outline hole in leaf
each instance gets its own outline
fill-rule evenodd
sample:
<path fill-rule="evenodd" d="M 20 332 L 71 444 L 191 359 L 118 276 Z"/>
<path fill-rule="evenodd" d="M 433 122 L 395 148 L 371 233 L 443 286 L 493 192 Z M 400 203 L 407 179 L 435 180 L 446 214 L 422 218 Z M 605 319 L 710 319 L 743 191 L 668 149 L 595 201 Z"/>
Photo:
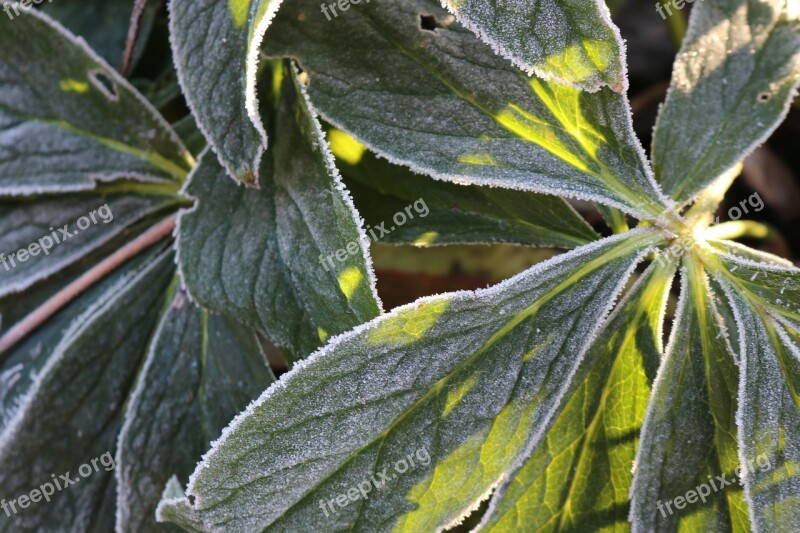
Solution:
<path fill-rule="evenodd" d="M 115 102 L 119 100 L 119 96 L 116 84 L 110 76 L 104 71 L 99 69 L 89 72 L 89 79 L 96 88 L 108 99 Z"/>
<path fill-rule="evenodd" d="M 433 15 L 429 14 L 421 14 L 420 17 L 420 29 L 433 32 L 438 28 L 442 27 Z"/>
<path fill-rule="evenodd" d="M 760 103 L 765 103 L 769 101 L 771 97 L 771 94 L 767 92 L 761 92 L 757 97 L 757 101 Z"/>

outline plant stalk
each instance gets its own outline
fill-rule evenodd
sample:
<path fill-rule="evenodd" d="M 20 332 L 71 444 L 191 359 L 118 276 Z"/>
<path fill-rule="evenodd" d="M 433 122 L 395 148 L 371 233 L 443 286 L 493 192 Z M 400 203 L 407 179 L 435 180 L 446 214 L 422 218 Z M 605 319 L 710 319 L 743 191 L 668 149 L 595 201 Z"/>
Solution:
<path fill-rule="evenodd" d="M 121 75 L 126 76 L 130 68 L 133 55 L 137 42 L 139 34 L 142 17 L 147 4 L 147 0 L 135 0 L 133 10 L 131 15 L 125 47 L 121 64 L 119 70 Z"/>
<path fill-rule="evenodd" d="M 0 337 L 0 354 L 4 353 L 41 325 L 80 294 L 97 283 L 124 263 L 171 233 L 176 226 L 177 214 L 173 214 L 118 250 L 62 289 L 21 320 Z"/>

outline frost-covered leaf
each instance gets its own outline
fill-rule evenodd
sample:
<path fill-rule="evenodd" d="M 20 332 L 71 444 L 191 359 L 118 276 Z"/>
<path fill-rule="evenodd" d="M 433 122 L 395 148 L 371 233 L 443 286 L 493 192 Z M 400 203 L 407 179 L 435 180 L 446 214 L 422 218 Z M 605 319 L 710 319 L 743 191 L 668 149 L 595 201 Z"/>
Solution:
<path fill-rule="evenodd" d="M 183 505 L 185 494 L 181 485 L 177 478 L 173 476 L 168 483 L 157 510 L 157 518 L 160 522 L 164 522 L 163 526 L 168 527 L 173 524 L 178 526 L 182 531 L 204 533 L 202 521 L 194 517 L 178 511 Z"/>
<path fill-rule="evenodd" d="M 200 131 L 194 118 L 192 115 L 188 115 L 173 125 L 176 132 L 187 147 L 193 154 L 201 154 L 207 146 L 207 141 Z"/>
<path fill-rule="evenodd" d="M 791 321 L 800 324 L 800 270 L 794 267 L 775 263 L 755 260 L 759 255 L 744 255 L 720 254 L 713 257 L 716 265 L 721 272 L 725 272 L 738 289 L 757 299 L 760 306 Z"/>
<path fill-rule="evenodd" d="M 739 410 L 737 417 L 741 460 L 746 469 L 744 479 L 745 491 L 750 507 L 750 515 L 757 531 L 800 531 L 800 334 L 797 325 L 764 310 L 759 299 L 743 288 L 727 273 L 721 282 L 735 314 L 739 328 L 740 359 Z M 796 276 L 792 284 L 797 285 Z M 796 305 L 800 300 L 794 299 Z"/>
<path fill-rule="evenodd" d="M 132 224 L 147 216 L 176 205 L 177 197 L 165 195 L 118 194 L 87 193 L 28 198 L 0 199 L 0 297 L 26 289 L 34 283 L 63 269 L 122 233 Z"/>
<path fill-rule="evenodd" d="M 334 340 L 279 381 L 232 423 L 192 476 L 185 499 L 165 504 L 170 511 L 204 523 L 207 529 L 321 531 L 349 529 L 431 531 L 458 518 L 487 493 L 546 426 L 585 349 L 640 257 L 664 238 L 660 232 L 648 228 L 590 244 L 543 263 L 493 288 L 426 298 L 396 310 Z"/>
<path fill-rule="evenodd" d="M 166 122 L 139 93 L 82 42 L 40 12 L 20 8 L 20 15 L 12 18 L 0 16 L 0 163 L 0 195 L 21 195 L 91 189 L 97 181 L 127 178 L 151 181 L 181 181 L 190 169 L 191 157 Z"/>
<path fill-rule="evenodd" d="M 332 163 L 332 158 L 317 121 L 309 109 L 294 75 L 278 64 L 275 74 L 280 100 L 271 114 L 280 129 L 275 128 L 271 148 L 264 158 L 259 190 L 242 187 L 231 180 L 222 179 L 224 173 L 211 152 L 206 152 L 192 176 L 186 193 L 197 199 L 196 207 L 179 218 L 179 264 L 190 295 L 203 306 L 232 316 L 263 331 L 297 358 L 305 356 L 330 337 L 376 317 L 380 312 L 365 236 L 359 226 L 358 217 Z"/>
<path fill-rule="evenodd" d="M 766 263 L 788 267 L 794 266 L 790 260 L 763 251 L 754 249 L 733 241 L 723 240 L 708 240 L 709 245 L 718 250 L 724 254 L 742 258 L 761 263 Z"/>
<path fill-rule="evenodd" d="M 442 0 L 442 4 L 454 13 L 461 24 L 473 31 L 499 54 L 507 58 L 530 75 L 535 75 L 593 92 L 606 85 L 619 92 L 624 92 L 627 83 L 622 52 L 623 46 L 619 32 L 611 21 L 608 9 L 602 0 L 574 1 L 570 0 Z"/>
<path fill-rule="evenodd" d="M 688 33 L 674 68 L 672 84 L 654 132 L 653 157 L 656 174 L 666 192 L 679 202 L 688 200 L 738 162 L 769 136 L 786 114 L 800 77 L 800 11 L 795 0 L 705 0 L 694 5 Z"/>
<path fill-rule="evenodd" d="M 526 190 L 596 200 L 647 218 L 660 217 L 668 202 L 660 194 L 631 127 L 630 111 L 625 96 L 604 88 L 594 94 L 528 77 L 485 45 L 432 0 L 409 0 L 401 2 L 362 2 L 328 22 L 319 12 L 319 3 L 312 0 L 295 0 L 281 8 L 264 44 L 268 54 L 297 57 L 309 77 L 309 95 L 323 116 L 337 127 L 349 133 L 386 158 L 442 180 Z M 421 23 L 431 17 L 438 22 L 434 32 L 422 28 Z"/>
<path fill-rule="evenodd" d="M 121 422 L 121 410 L 140 365 L 148 341 L 163 306 L 163 292 L 174 273 L 174 257 L 167 251 L 123 268 L 123 273 L 85 308 L 82 301 L 56 318 L 61 327 L 54 331 L 52 327 L 27 339 L 4 359 L 4 378 L 18 365 L 24 365 L 10 384 L 27 383 L 22 397 L 3 399 L 4 410 L 9 400 L 18 405 L 10 419 L 0 427 L 0 484 L 4 496 L 18 497 L 64 474 L 78 483 L 55 492 L 50 502 L 35 503 L 0 521 L 1 531 L 40 530 L 111 530 L 114 522 L 114 490 L 112 464 L 117 435 Z M 80 467 L 88 463 L 92 471 L 88 474 Z M 68 315 L 69 311 L 81 310 L 80 316 Z M 107 453 L 108 457 L 101 466 L 98 459 Z"/>
<path fill-rule="evenodd" d="M 634 532 L 667 531 L 749 531 L 748 510 L 742 487 L 737 479 L 736 398 L 738 387 L 738 370 L 727 345 L 725 336 L 734 333 L 726 331 L 710 291 L 705 273 L 700 263 L 692 258 L 683 262 L 681 295 L 668 347 L 656 380 L 641 435 L 631 494 L 631 519 Z"/>
<path fill-rule="evenodd" d="M 464 186 L 433 180 L 379 158 L 367 151 L 365 146 L 340 130 L 332 129 L 328 135 L 332 151 L 337 158 L 337 165 L 357 207 L 367 223 L 368 235 L 372 240 L 397 244 L 412 243 L 420 245 L 463 244 L 500 242 L 526 245 L 571 248 L 596 240 L 599 236 L 565 201 L 556 197 L 484 186 Z"/>
<path fill-rule="evenodd" d="M 120 437 L 117 455 L 117 531 L 152 531 L 156 529 L 155 510 L 170 477 L 176 474 L 184 484 L 203 454 L 231 420 L 274 381 L 253 331 L 220 315 L 213 315 L 198 308 L 179 290 L 175 294 L 161 321 L 130 403 Z"/>
<path fill-rule="evenodd" d="M 568 403 L 532 457 L 496 491 L 483 521 L 487 531 L 569 531 L 627 531 L 629 490 L 632 479 L 631 471 L 653 379 L 660 362 L 663 317 L 675 269 L 670 262 L 652 265 L 631 290 L 587 353 L 577 372 Z"/>
<path fill-rule="evenodd" d="M 228 173 L 242 182 L 257 186 L 261 159 L 267 146 L 267 133 L 260 117 L 256 86 L 260 45 L 264 34 L 282 0 L 170 0 L 170 29 L 173 53 L 181 87 L 198 124 Z"/>

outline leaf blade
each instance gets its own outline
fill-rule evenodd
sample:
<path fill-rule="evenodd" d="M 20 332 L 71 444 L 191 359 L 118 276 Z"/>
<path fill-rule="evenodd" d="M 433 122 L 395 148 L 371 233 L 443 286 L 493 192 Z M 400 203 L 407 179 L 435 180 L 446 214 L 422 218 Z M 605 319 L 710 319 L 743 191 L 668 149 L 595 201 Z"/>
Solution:
<path fill-rule="evenodd" d="M 637 433 L 643 421 L 651 384 L 658 366 L 661 350 L 662 322 L 676 266 L 667 262 L 649 267 L 612 315 L 582 362 L 569 401 L 538 449 L 495 493 L 481 525 L 488 530 L 502 531 L 523 528 L 544 531 L 583 530 L 602 530 L 624 531 L 628 529 L 628 495 L 632 477 L 631 469 L 637 449 Z"/>
<path fill-rule="evenodd" d="M 800 335 L 796 309 L 800 309 L 800 276 L 797 268 L 754 261 L 720 254 L 716 277 L 733 312 L 739 331 L 738 345 L 740 353 L 739 407 L 737 416 L 741 463 L 745 469 L 744 482 L 752 522 L 757 530 L 796 529 L 800 514 L 800 475 L 797 466 L 800 461 L 800 449 L 797 444 L 800 425 Z"/>
<path fill-rule="evenodd" d="M 292 73 L 278 63 L 275 75 L 280 81 L 280 101 L 275 105 L 274 122 L 281 125 L 281 136 L 275 135 L 272 148 L 265 158 L 260 190 L 239 187 L 236 183 L 219 179 L 221 168 L 212 154 L 206 152 L 190 180 L 186 193 L 198 199 L 195 209 L 181 214 L 178 223 L 179 264 L 190 295 L 204 307 L 228 314 L 265 333 L 279 345 L 289 350 L 293 359 L 302 358 L 331 336 L 345 331 L 377 316 L 380 311 L 366 240 L 358 217 L 333 165 L 319 125 Z"/>
<path fill-rule="evenodd" d="M 629 234 L 588 245 L 540 265 L 493 289 L 428 298 L 393 312 L 336 339 L 269 390 L 228 428 L 201 468 L 193 474 L 188 493 L 194 500 L 176 500 L 167 504 L 174 513 L 203 520 L 208 528 L 227 520 L 230 527 L 254 528 L 319 526 L 322 516 L 317 499 L 324 501 L 368 478 L 391 460 L 424 448 L 436 462 L 435 472 L 421 468 L 389 480 L 380 492 L 346 509 L 337 509 L 331 527 L 363 527 L 370 522 L 403 527 L 436 527 L 454 520 L 493 484 L 529 439 L 527 430 L 548 415 L 572 362 L 558 357 L 561 349 L 580 353 L 582 347 L 644 249 L 661 242 L 661 232 L 637 230 Z M 486 453 L 491 459 L 480 472 L 461 471 L 454 465 L 473 462 Z M 223 489 L 214 480 L 222 467 L 236 482 Z M 431 477 L 459 490 L 437 491 L 430 485 Z M 242 505 L 241 497 L 254 505 L 244 512 L 231 512 Z M 279 451 L 289 442 L 303 442 L 287 454 Z M 251 470 L 269 456 L 272 468 Z M 545 368 L 558 377 L 544 385 Z M 314 439 L 302 438 L 303 432 L 313 427 Z M 569 300 L 572 307 L 564 312 L 559 305 Z M 412 372 L 392 372 L 399 364 Z M 474 324 L 468 332 L 461 327 L 464 322 Z M 483 405 L 487 411 L 476 419 Z M 257 425 L 262 436 L 252 433 Z"/>
<path fill-rule="evenodd" d="M 21 10 L 19 17 L 0 19 L 0 45 L 4 50 L 0 63 L 0 194 L 22 196 L 45 193 L 92 189 L 97 181 L 107 181 L 125 177 L 145 181 L 180 183 L 191 168 L 192 158 L 164 119 L 130 84 L 78 39 L 54 21 L 36 10 Z M 39 68 L 30 70 L 30 63 L 35 61 Z M 58 158 L 58 166 L 52 165 L 53 158 Z"/>
<path fill-rule="evenodd" d="M 282 0 L 231 0 L 223 2 L 212 0 L 171 0 L 169 4 L 170 16 L 170 36 L 180 83 L 198 125 L 226 170 L 234 178 L 247 184 L 258 186 L 260 162 L 267 146 L 267 132 L 259 114 L 256 87 L 259 53 L 262 38 Z M 227 106 L 219 107 L 214 96 L 221 92 L 230 103 L 235 115 L 232 120 Z"/>
<path fill-rule="evenodd" d="M 265 44 L 268 55 L 296 57 L 309 77 L 309 95 L 324 118 L 390 161 L 441 180 L 530 191 L 600 201 L 644 218 L 659 218 L 670 204 L 659 191 L 632 130 L 629 107 L 624 97 L 605 88 L 593 94 L 527 77 L 494 53 L 467 30 L 448 20 L 451 16 L 430 0 L 415 0 L 398 4 L 374 3 L 354 5 L 346 15 L 327 23 L 324 17 L 310 16 L 318 8 L 309 0 L 298 0 L 279 11 Z M 440 22 L 436 32 L 420 30 L 420 17 L 431 15 Z"/>
<path fill-rule="evenodd" d="M 687 201 L 741 160 L 772 133 L 787 113 L 793 94 L 800 81 L 800 33 L 796 28 L 798 19 L 789 19 L 789 3 L 779 0 L 717 0 L 700 3 L 692 12 L 689 30 L 676 64 L 671 86 L 655 128 L 653 144 L 653 161 L 657 176 L 667 193 L 680 203 Z"/>
<path fill-rule="evenodd" d="M 508 59 L 528 74 L 594 92 L 607 85 L 617 92 L 625 92 L 627 83 L 622 51 L 623 45 L 618 29 L 611 21 L 608 9 L 602 1 L 580 5 L 558 0 L 536 4 L 523 1 L 501 2 L 494 0 L 442 0 L 442 4 L 455 15 L 459 22 L 470 29 L 500 55 Z"/>
<path fill-rule="evenodd" d="M 79 479 L 79 487 L 66 487 L 55 495 L 49 503 L 17 513 L 0 523 L 3 530 L 36 529 L 60 529 L 66 521 L 74 527 L 106 529 L 113 528 L 114 495 L 111 465 L 103 470 L 92 468 L 92 475 L 77 477 L 78 467 L 108 452 L 112 459 L 124 404 L 151 332 L 157 321 L 164 290 L 175 272 L 171 251 L 157 253 L 144 258 L 151 261 L 136 261 L 71 323 L 64 334 L 55 333 L 58 343 L 52 353 L 39 354 L 36 339 L 16 352 L 28 359 L 45 356 L 34 379 L 30 381 L 19 406 L 0 432 L 0 477 L 4 491 L 14 495 L 25 494 L 57 475 L 72 471 L 71 477 Z"/>
<path fill-rule="evenodd" d="M 85 193 L 30 199 L 0 200 L 0 262 L 2 277 L 0 281 L 0 297 L 25 290 L 35 283 L 59 272 L 124 232 L 132 225 L 146 217 L 176 206 L 176 197 L 133 194 L 107 194 L 87 192 Z M 78 220 L 86 220 L 87 228 L 78 227 Z M 29 251 L 24 261 L 19 258 L 22 250 Z"/>
<path fill-rule="evenodd" d="M 371 240 L 397 244 L 413 243 L 420 246 L 501 242 L 535 246 L 552 246 L 570 249 L 600 238 L 578 213 L 562 199 L 537 194 L 486 187 L 462 186 L 438 181 L 415 174 L 406 169 L 380 159 L 366 151 L 366 147 L 340 130 L 332 129 L 328 133 L 332 152 L 337 158 L 337 165 L 357 207 L 368 225 L 376 229 L 370 234 Z M 400 226 L 394 218 L 398 213 L 407 220 Z M 385 234 L 386 224 L 396 228 Z"/>
<path fill-rule="evenodd" d="M 634 481 L 631 490 L 631 519 L 633 531 L 689 531 L 699 528 L 712 531 L 749 531 L 750 524 L 742 487 L 723 485 L 735 482 L 734 473 L 738 464 L 735 415 L 738 380 L 737 367 L 725 341 L 724 322 L 715 307 L 703 266 L 694 258 L 686 258 L 683 268 L 681 294 L 672 335 L 654 386 L 643 428 L 636 459 Z M 708 492 L 700 503 L 698 493 L 701 486 Z M 727 480 L 714 484 L 716 476 L 723 476 Z M 693 499 L 687 496 L 694 491 Z"/>
<path fill-rule="evenodd" d="M 117 506 L 117 531 L 152 530 L 157 527 L 154 521 L 155 511 L 165 486 L 173 473 L 185 482 L 197 462 L 229 421 L 261 393 L 275 378 L 267 366 L 254 332 L 221 316 L 210 315 L 190 302 L 182 291 L 176 291 L 159 324 L 129 406 L 119 438 L 116 458 Z"/>
<path fill-rule="evenodd" d="M 85 5 L 48 2 L 42 6 L 42 10 L 51 17 L 60 21 L 75 34 L 85 38 L 90 47 L 106 60 L 111 65 L 120 65 L 123 56 L 130 20 L 130 7 L 125 1 L 113 0 L 109 2 L 93 2 L 89 8 Z M 131 71 L 135 66 L 142 54 L 144 47 L 151 32 L 161 2 L 156 2 L 148 5 L 143 15 L 136 47 L 132 58 Z"/>

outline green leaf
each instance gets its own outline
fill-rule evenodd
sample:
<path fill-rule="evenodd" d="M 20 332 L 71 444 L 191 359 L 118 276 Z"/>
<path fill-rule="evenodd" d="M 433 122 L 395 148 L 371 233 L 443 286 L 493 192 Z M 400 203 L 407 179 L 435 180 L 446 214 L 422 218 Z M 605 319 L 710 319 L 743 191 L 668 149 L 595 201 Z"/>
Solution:
<path fill-rule="evenodd" d="M 793 322 L 800 324 L 800 272 L 792 266 L 755 260 L 759 255 L 753 255 L 740 257 L 727 254 L 719 254 L 712 257 L 718 271 L 725 273 L 740 291 L 756 299 L 759 307 Z"/>
<path fill-rule="evenodd" d="M 331 129 L 328 134 L 332 152 L 337 158 L 337 165 L 360 213 L 364 216 L 371 238 L 385 243 L 428 245 L 488 243 L 500 242 L 526 245 L 571 248 L 600 238 L 576 211 L 560 198 L 532 193 L 487 187 L 464 186 L 432 180 L 382 159 L 367 151 L 365 146 L 340 130 Z"/>
<path fill-rule="evenodd" d="M 734 311 L 739 329 L 740 360 L 739 411 L 737 415 L 741 462 L 745 468 L 744 480 L 746 496 L 750 506 L 750 515 L 757 531 L 797 531 L 800 527 L 800 336 L 796 322 L 791 322 L 765 310 L 759 298 L 737 289 L 728 272 L 722 284 Z M 796 269 L 792 274 L 790 283 L 796 287 L 798 281 Z M 800 300 L 792 300 L 796 306 Z"/>
<path fill-rule="evenodd" d="M 634 482 L 631 492 L 631 519 L 634 531 L 751 531 L 743 489 L 737 480 L 736 397 L 738 386 L 738 370 L 725 339 L 728 334 L 714 302 L 702 264 L 693 257 L 687 257 L 683 265 L 681 294 L 670 341 L 656 380 L 642 431 L 635 467 Z"/>
<path fill-rule="evenodd" d="M 662 350 L 662 326 L 667 300 L 675 271 L 674 264 L 653 264 L 637 282 L 609 320 L 577 370 L 573 390 L 567 395 L 568 403 L 531 458 L 496 491 L 483 521 L 487 530 L 506 531 L 532 530 L 541 531 L 628 531 L 628 497 L 639 432 Z"/>
<path fill-rule="evenodd" d="M 198 200 L 196 207 L 179 218 L 179 264 L 190 295 L 204 307 L 229 314 L 253 327 L 260 328 L 276 343 L 292 352 L 294 358 L 303 357 L 330 337 L 348 330 L 379 315 L 380 306 L 374 287 L 374 278 L 367 252 L 367 241 L 349 197 L 343 188 L 318 123 L 292 73 L 283 71 L 279 64 L 275 74 L 281 98 L 273 113 L 275 123 L 281 125 L 265 158 L 260 190 L 240 187 L 234 181 L 221 179 L 224 173 L 213 155 L 207 152 L 192 175 L 187 193 Z"/>
<path fill-rule="evenodd" d="M 593 200 L 618 207 L 629 213 L 650 219 L 661 216 L 668 204 L 659 191 L 631 126 L 630 110 L 625 97 L 606 88 L 594 93 L 530 78 L 491 50 L 431 0 L 359 3 L 331 22 L 319 14 L 319 4 L 313 0 L 297 0 L 283 6 L 264 44 L 269 55 L 296 57 L 309 77 L 309 97 L 327 121 L 357 138 L 371 150 L 393 162 L 445 181 L 502 187 Z M 439 25 L 435 32 L 421 29 L 422 17 L 433 17 Z"/>
<path fill-rule="evenodd" d="M 245 183 L 258 186 L 260 163 L 267 146 L 267 133 L 260 117 L 256 86 L 260 45 L 264 34 L 282 0 L 170 0 L 170 29 L 173 54 L 183 92 L 196 120 L 224 167 L 231 176 Z"/>
<path fill-rule="evenodd" d="M 88 193 L 6 200 L 0 199 L 0 277 L 0 296 L 22 291 L 34 283 L 60 271 L 124 232 L 133 224 L 143 218 L 176 205 L 177 198 L 169 196 L 152 196 L 137 194 L 104 194 Z"/>
<path fill-rule="evenodd" d="M 498 483 L 515 459 L 540 436 L 597 328 L 641 256 L 663 239 L 662 233 L 648 228 L 590 244 L 539 265 L 495 287 L 422 299 L 339 337 L 281 379 L 231 424 L 192 476 L 186 498 L 163 504 L 188 519 L 201 520 L 208 529 L 259 530 L 296 530 L 393 528 L 427 532 L 456 520 Z M 345 498 L 349 505 L 335 504 L 336 497 L 371 483 L 369 497 Z M 398 462 L 416 458 L 416 467 L 400 472 Z M 377 490 L 371 476 L 381 474 L 388 476 Z"/>
<path fill-rule="evenodd" d="M 680 203 L 687 201 L 741 160 L 758 145 L 764 142 L 786 115 L 800 78 L 800 37 L 798 13 L 789 14 L 789 6 L 794 2 L 783 0 L 704 0 L 693 7 L 689 30 L 674 68 L 672 84 L 655 129 L 653 145 L 653 157 L 656 174 L 666 192 Z"/>
<path fill-rule="evenodd" d="M 800 424 L 800 291 L 800 272 L 797 268 L 757 262 L 747 259 L 721 255 L 717 257 L 717 279 L 732 309 L 737 321 L 740 368 L 738 426 L 741 463 L 747 471 L 744 480 L 746 497 L 750 505 L 750 515 L 756 529 L 760 531 L 793 531 L 800 528 Z"/>
<path fill-rule="evenodd" d="M 195 519 L 195 517 L 190 517 L 175 511 L 176 507 L 173 504 L 182 500 L 186 496 L 180 484 L 176 477 L 172 477 L 168 483 L 163 495 L 157 511 L 157 518 L 159 522 L 169 522 L 178 526 L 184 531 L 203 533 L 204 529 L 201 521 Z M 162 524 L 167 528 L 171 524 Z"/>
<path fill-rule="evenodd" d="M 144 181 L 181 182 L 191 167 L 192 159 L 170 127 L 151 105 L 123 78 L 78 39 L 38 11 L 20 9 L 20 15 L 13 18 L 0 17 L 0 118 L 0 195 L 29 195 L 47 192 L 60 192 L 94 188 L 95 182 L 124 178 L 133 178 Z"/>
<path fill-rule="evenodd" d="M 222 316 L 211 315 L 193 305 L 182 291 L 177 291 L 163 317 L 151 346 L 136 388 L 133 393 L 120 436 L 117 457 L 117 531 L 151 531 L 157 528 L 154 517 L 157 504 L 171 475 L 176 474 L 185 483 L 202 455 L 230 421 L 274 381 L 253 331 Z"/>
<path fill-rule="evenodd" d="M 47 348 L 55 337 L 32 336 L 16 352 L 28 359 L 40 357 L 38 366 L 21 371 L 19 377 L 30 382 L 24 394 L 15 402 L 18 406 L 0 433 L 0 483 L 5 497 L 16 498 L 64 474 L 78 483 L 55 492 L 50 502 L 33 503 L 26 509 L 17 507 L 17 513 L 0 521 L 2 531 L 37 530 L 63 530 L 66 523 L 73 529 L 104 531 L 114 528 L 114 484 L 108 458 L 101 467 L 98 459 L 106 453 L 113 459 L 123 406 L 138 369 L 149 338 L 161 310 L 164 290 L 174 274 L 173 254 L 167 251 L 148 261 L 136 261 L 109 287 L 63 330 L 48 329 L 44 334 L 56 334 L 59 342 L 52 351 Z M 85 467 L 87 463 L 92 472 L 87 475 Z"/>
<path fill-rule="evenodd" d="M 618 30 L 610 20 L 610 14 L 604 2 L 598 0 L 581 2 L 570 0 L 552 0 L 537 2 L 526 0 L 442 0 L 442 4 L 455 14 L 458 21 L 471 30 L 498 53 L 529 74 L 594 92 L 606 85 L 618 92 L 625 92 L 627 85 L 624 62 L 622 54 L 623 44 Z"/>

